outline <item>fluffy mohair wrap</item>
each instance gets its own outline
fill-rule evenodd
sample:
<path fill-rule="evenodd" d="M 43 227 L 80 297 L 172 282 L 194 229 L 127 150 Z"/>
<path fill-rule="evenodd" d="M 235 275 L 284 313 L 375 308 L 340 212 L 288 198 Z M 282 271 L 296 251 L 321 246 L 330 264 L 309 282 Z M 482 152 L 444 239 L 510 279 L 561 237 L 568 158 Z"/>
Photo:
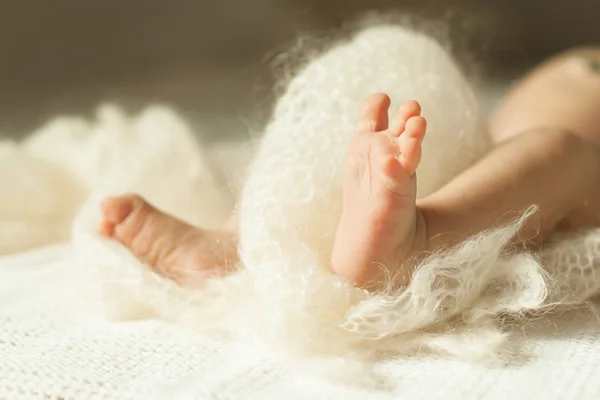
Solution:
<path fill-rule="evenodd" d="M 522 211 L 512 224 L 482 233 L 449 250 L 433 254 L 419 264 L 408 287 L 386 287 L 375 293 L 359 289 L 332 274 L 329 262 L 342 204 L 342 180 L 346 147 L 356 128 L 359 104 L 367 95 L 379 91 L 390 94 L 394 109 L 405 99 L 417 99 L 429 124 L 418 174 L 418 197 L 429 195 L 484 155 L 491 145 L 475 91 L 444 47 L 428 36 L 397 25 L 381 24 L 360 29 L 354 36 L 312 59 L 292 78 L 278 102 L 248 169 L 238 205 L 240 218 L 239 271 L 222 278 L 196 282 L 192 288 L 181 287 L 151 271 L 121 245 L 98 236 L 99 200 L 106 195 L 135 191 L 172 215 L 204 228 L 217 228 L 226 218 L 234 203 L 226 186 L 213 171 L 207 149 L 200 147 L 183 121 L 168 109 L 152 108 L 133 120 L 110 108 L 103 110 L 96 125 L 73 128 L 81 122 L 65 121 L 41 131 L 26 143 L 29 152 L 74 172 L 83 189 L 71 192 L 74 205 L 84 194 L 87 198 L 73 225 L 72 238 L 80 281 L 76 287 L 79 298 L 84 297 L 90 309 L 110 319 L 163 318 L 199 332 L 218 332 L 243 339 L 258 340 L 277 352 L 295 359 L 336 358 L 351 355 L 361 358 L 382 354 L 406 355 L 436 353 L 468 360 L 497 360 L 510 352 L 504 322 L 554 307 L 580 304 L 599 289 L 600 231 L 594 230 L 554 239 L 539 254 L 510 252 L 505 247 L 534 208 Z"/>

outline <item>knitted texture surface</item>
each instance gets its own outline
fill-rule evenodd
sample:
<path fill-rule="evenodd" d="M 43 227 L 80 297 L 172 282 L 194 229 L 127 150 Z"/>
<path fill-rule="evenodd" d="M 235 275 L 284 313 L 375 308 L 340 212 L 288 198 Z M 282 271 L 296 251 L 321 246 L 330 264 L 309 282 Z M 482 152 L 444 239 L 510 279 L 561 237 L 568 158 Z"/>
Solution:
<path fill-rule="evenodd" d="M 0 400 L 62 400 L 172 400 L 304 399 L 361 400 L 424 399 L 497 400 L 519 398 L 554 400 L 570 399 L 595 400 L 600 396 L 600 343 L 597 333 L 600 326 L 588 313 L 567 313 L 544 322 L 540 320 L 517 326 L 514 340 L 526 342 L 530 357 L 510 366 L 494 367 L 433 357 L 399 359 L 376 362 L 372 366 L 382 377 L 377 385 L 346 384 L 318 377 L 318 364 L 303 372 L 293 369 L 256 344 L 217 340 L 201 336 L 162 321 L 133 321 L 117 324 L 94 319 L 58 299 L 56 294 L 72 286 L 71 277 L 79 266 L 72 262 L 72 248 L 65 246 L 0 259 Z"/>

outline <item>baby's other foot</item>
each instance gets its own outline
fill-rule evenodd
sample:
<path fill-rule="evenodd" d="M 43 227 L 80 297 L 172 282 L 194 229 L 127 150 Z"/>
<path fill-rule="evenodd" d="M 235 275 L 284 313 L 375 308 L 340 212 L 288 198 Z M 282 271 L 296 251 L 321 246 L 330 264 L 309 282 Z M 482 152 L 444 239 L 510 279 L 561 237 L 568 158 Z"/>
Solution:
<path fill-rule="evenodd" d="M 235 267 L 238 258 L 235 234 L 223 232 L 207 232 L 189 225 L 158 210 L 136 194 L 106 198 L 102 204 L 102 217 L 99 229 L 102 235 L 117 240 L 129 249 L 139 259 L 153 268 L 157 272 L 182 284 L 190 286 L 198 285 L 208 277 L 223 274 Z"/>
<path fill-rule="evenodd" d="M 424 224 L 422 216 L 416 206 L 416 180 L 415 171 L 421 159 L 421 145 L 426 129 L 426 121 L 421 115 L 420 105 L 414 101 L 408 101 L 403 104 L 392 124 L 388 126 L 387 112 L 390 105 L 390 99 L 386 94 L 377 93 L 367 98 L 362 105 L 359 130 L 350 142 L 346 163 L 346 175 L 344 185 L 343 210 L 334 244 L 332 256 L 332 268 L 335 273 L 359 286 L 371 286 L 381 272 L 389 272 L 400 285 L 408 283 L 411 272 L 400 267 L 424 243 Z"/>

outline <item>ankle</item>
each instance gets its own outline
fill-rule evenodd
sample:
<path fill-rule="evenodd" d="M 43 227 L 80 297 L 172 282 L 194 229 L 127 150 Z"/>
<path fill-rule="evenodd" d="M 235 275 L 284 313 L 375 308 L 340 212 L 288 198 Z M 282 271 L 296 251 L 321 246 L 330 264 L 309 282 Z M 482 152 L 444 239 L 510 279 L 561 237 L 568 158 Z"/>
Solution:
<path fill-rule="evenodd" d="M 423 254 L 428 251 L 428 228 L 427 219 L 425 215 L 425 211 L 420 208 L 421 207 L 416 207 L 416 223 L 415 236 L 413 244 L 413 254 L 417 259 L 421 259 Z"/>
<path fill-rule="evenodd" d="M 399 273 L 393 277 L 394 286 L 399 287 L 408 285 L 412 278 L 413 273 L 418 263 L 419 263 L 429 254 L 427 220 L 425 214 L 419 207 L 416 206 L 414 235 L 412 239 L 412 244 L 410 245 L 410 249 L 404 256 L 400 258 L 400 262 L 395 269 Z"/>
<path fill-rule="evenodd" d="M 456 210 L 450 209 L 445 203 L 441 203 L 436 199 L 426 198 L 417 203 L 418 216 L 421 226 L 420 237 L 415 239 L 420 245 L 417 256 L 419 261 L 423 259 L 428 255 L 450 247 L 460 242 L 461 238 L 466 237 L 461 235 L 461 229 L 459 225 L 460 219 L 468 217 L 463 214 L 462 218 L 457 218 Z"/>

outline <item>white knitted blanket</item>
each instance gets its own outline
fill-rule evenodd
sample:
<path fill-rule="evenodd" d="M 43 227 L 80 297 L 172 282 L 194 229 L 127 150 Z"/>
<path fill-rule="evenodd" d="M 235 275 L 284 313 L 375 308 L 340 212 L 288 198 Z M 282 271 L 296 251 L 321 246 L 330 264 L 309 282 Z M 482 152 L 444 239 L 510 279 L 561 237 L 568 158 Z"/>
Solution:
<path fill-rule="evenodd" d="M 57 291 L 64 288 L 75 268 L 71 259 L 72 249 L 67 245 L 0 259 L 0 400 L 50 399 L 78 400 L 99 399 L 105 400 L 194 399 L 202 400 L 277 399 L 383 400 L 400 399 L 481 400 L 524 399 L 562 400 L 566 399 L 593 400 L 600 398 L 600 325 L 586 312 L 571 313 L 517 327 L 521 333 L 513 339 L 527 342 L 529 357 L 515 366 L 493 367 L 438 358 L 411 358 L 385 361 L 373 365 L 385 380 L 377 387 L 361 387 L 320 379 L 313 374 L 293 370 L 256 346 L 196 336 L 185 330 L 161 321 L 135 321 L 117 324 L 105 322 L 72 312 L 72 307 L 56 305 Z"/>
<path fill-rule="evenodd" d="M 240 272 L 188 291 L 154 274 L 122 247 L 97 236 L 98 202 L 104 195 L 128 191 L 141 193 L 159 207 L 197 226 L 212 228 L 221 224 L 233 206 L 231 182 L 219 173 L 229 167 L 235 182 L 244 176 L 248 149 L 242 143 L 215 169 L 216 150 L 197 143 L 185 122 L 169 109 L 154 107 L 131 119 L 112 107 L 103 108 L 94 123 L 76 118 L 56 119 L 21 144 L 5 143 L 0 146 L 0 252 L 7 253 L 71 239 L 71 245 L 42 255 L 5 260 L 0 275 L 4 300 L 0 334 L 0 387 L 5 398 L 146 398 L 178 389 L 185 398 L 366 398 L 467 398 L 531 397 L 564 398 L 566 392 L 578 398 L 596 398 L 594 340 L 595 320 L 582 311 L 574 316 L 573 309 L 599 290 L 600 231 L 591 231 L 556 240 L 539 254 L 506 254 L 503 250 L 520 222 L 477 236 L 450 253 L 437 254 L 420 265 L 407 289 L 372 293 L 362 291 L 330 274 L 327 264 L 341 204 L 342 158 L 355 125 L 358 102 L 371 91 L 388 91 L 394 100 L 419 98 L 429 123 L 419 174 L 419 197 L 430 193 L 482 155 L 490 145 L 475 93 L 447 53 L 435 41 L 407 29 L 388 25 L 367 29 L 312 61 L 292 79 L 278 104 L 248 173 L 241 196 Z M 556 303 L 572 308 L 557 319 L 546 314 L 535 323 L 526 311 L 545 311 Z M 451 360 L 495 362 L 496 368 Z M 541 376 L 551 378 L 554 386 L 542 382 Z M 570 362 L 572 375 L 562 372 Z"/>

